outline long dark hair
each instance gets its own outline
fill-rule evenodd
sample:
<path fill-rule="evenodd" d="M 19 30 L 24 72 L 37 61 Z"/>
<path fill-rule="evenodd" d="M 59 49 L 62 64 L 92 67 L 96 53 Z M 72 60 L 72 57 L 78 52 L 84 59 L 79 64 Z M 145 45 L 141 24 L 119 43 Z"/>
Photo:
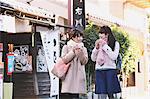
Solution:
<path fill-rule="evenodd" d="M 111 32 L 111 28 L 107 26 L 104 26 L 100 27 L 100 29 L 99 33 L 105 33 L 105 35 L 108 34 L 108 44 L 113 51 L 114 51 L 114 50 L 116 39 L 112 31 Z"/>

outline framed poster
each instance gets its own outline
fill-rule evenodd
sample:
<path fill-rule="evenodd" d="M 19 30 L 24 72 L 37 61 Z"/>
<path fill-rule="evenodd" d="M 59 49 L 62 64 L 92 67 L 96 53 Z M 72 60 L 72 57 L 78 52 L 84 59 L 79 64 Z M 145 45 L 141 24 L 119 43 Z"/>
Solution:
<path fill-rule="evenodd" d="M 15 57 L 14 62 L 14 70 L 15 72 L 19 72 L 26 71 L 26 72 L 30 71 L 31 73 L 32 69 L 32 58 L 33 57 L 29 56 L 29 46 L 27 45 L 23 45 L 19 46 L 14 46 L 14 53 Z"/>

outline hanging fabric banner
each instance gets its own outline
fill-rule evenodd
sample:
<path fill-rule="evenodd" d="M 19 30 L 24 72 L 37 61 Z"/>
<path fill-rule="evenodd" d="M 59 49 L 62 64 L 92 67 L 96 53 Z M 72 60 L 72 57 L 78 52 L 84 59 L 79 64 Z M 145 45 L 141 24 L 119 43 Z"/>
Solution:
<path fill-rule="evenodd" d="M 50 95 L 53 96 L 59 95 L 59 79 L 51 73 L 51 71 L 53 67 L 56 62 L 57 58 L 58 60 L 60 50 L 59 47 L 59 35 L 60 31 L 58 30 L 50 30 L 46 31 L 40 31 L 42 42 L 45 54 L 47 66 L 48 66 L 48 70 L 50 75 L 51 88 L 50 88 L 51 90 Z"/>
<path fill-rule="evenodd" d="M 79 29 L 80 30 L 84 30 L 85 28 L 85 0 L 73 0 L 73 26 Z"/>

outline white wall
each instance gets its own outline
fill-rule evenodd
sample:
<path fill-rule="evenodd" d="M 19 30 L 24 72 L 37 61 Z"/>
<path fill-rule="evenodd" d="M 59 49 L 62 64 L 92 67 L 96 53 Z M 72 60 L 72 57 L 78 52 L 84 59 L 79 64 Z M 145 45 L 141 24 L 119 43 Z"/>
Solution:
<path fill-rule="evenodd" d="M 130 4 L 126 4 L 125 6 L 124 15 L 124 19 L 125 21 L 133 26 L 135 26 L 135 27 L 140 29 L 141 31 L 145 31 L 146 25 L 146 20 L 147 16 L 146 18 L 146 13 L 144 9 L 136 7 L 136 6 Z"/>
<path fill-rule="evenodd" d="M 124 18 L 123 11 L 124 13 L 123 9 L 124 11 L 124 0 L 110 0 L 109 7 L 110 5 L 109 12 L 110 14 L 111 12 L 111 15 L 115 16 L 122 19 Z"/>
<path fill-rule="evenodd" d="M 147 44 L 146 36 L 148 32 L 147 31 L 147 17 L 146 13 L 147 14 L 145 10 L 141 8 L 139 8 L 135 6 L 128 3 L 127 3 L 124 8 L 125 8 L 124 11 L 124 18 L 125 22 L 126 22 L 131 26 L 136 28 L 136 32 L 131 32 L 130 36 L 135 36 L 137 39 L 138 40 L 143 43 L 143 48 L 144 54 L 141 56 L 140 61 L 141 73 L 138 73 L 136 70 L 136 77 L 135 75 L 136 83 L 135 81 L 137 89 L 141 89 L 136 91 L 140 92 L 138 93 L 143 93 L 146 89 L 147 91 L 148 85 L 148 71 L 147 56 L 146 46 Z M 137 68 L 136 69 L 137 71 Z"/>
<path fill-rule="evenodd" d="M 87 1 L 85 0 L 85 12 L 90 14 L 91 15 L 99 17 L 100 16 L 108 16 L 109 14 L 109 1 L 107 0 L 96 0 L 92 1 L 92 0 Z"/>

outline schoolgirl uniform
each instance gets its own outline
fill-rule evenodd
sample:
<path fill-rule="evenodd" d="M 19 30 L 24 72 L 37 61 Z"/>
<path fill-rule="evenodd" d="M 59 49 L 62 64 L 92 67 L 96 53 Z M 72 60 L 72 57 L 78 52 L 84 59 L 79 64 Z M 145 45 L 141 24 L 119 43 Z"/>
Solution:
<path fill-rule="evenodd" d="M 106 44 L 102 46 L 102 50 L 104 51 L 105 60 L 104 64 L 100 65 L 99 66 L 98 62 L 96 62 L 95 71 L 96 69 L 96 74 L 95 89 L 95 93 L 98 94 L 111 94 L 120 93 L 121 91 L 121 89 L 119 81 L 117 76 L 116 65 L 115 60 L 116 60 L 119 53 L 119 51 L 120 47 L 118 42 L 116 40 L 115 44 L 114 51 L 107 45 L 109 44 Z M 94 48 L 92 52 L 91 57 L 92 61 L 97 61 L 98 54 L 99 55 L 101 55 L 97 53 L 99 53 L 99 49 Z"/>

